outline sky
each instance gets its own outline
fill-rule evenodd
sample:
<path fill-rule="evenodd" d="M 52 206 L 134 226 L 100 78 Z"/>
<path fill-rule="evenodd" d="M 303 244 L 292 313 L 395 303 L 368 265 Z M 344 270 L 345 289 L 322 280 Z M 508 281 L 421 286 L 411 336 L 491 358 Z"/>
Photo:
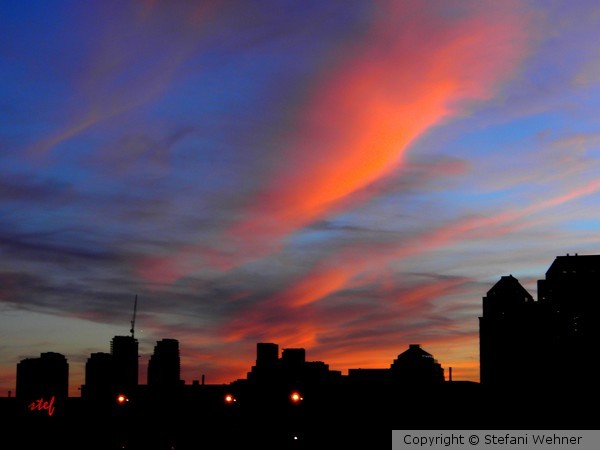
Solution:
<path fill-rule="evenodd" d="M 204 376 L 207 384 L 227 383 L 245 377 L 256 359 L 256 343 L 275 342 L 281 348 L 305 348 L 307 361 L 322 361 L 345 375 L 350 368 L 386 368 L 411 344 L 421 344 L 456 380 L 479 381 L 479 323 L 483 296 L 503 276 L 511 274 L 536 298 L 536 285 L 557 255 L 600 254 L 600 4 L 593 0 L 405 0 L 107 1 L 0 1 L 0 397 L 15 391 L 17 362 L 48 352 L 63 353 L 69 362 L 70 395 L 79 397 L 87 358 L 94 352 L 109 352 L 113 336 L 129 335 L 136 295 L 135 335 L 140 345 L 140 384 L 146 384 L 146 364 L 158 339 L 179 339 L 182 377 L 187 384 Z"/>

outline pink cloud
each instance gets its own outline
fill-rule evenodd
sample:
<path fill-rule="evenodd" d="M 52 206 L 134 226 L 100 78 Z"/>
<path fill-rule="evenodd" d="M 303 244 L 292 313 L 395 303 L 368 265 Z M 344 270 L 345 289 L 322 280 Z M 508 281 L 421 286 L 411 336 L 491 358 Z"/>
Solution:
<path fill-rule="evenodd" d="M 318 355 L 337 365 L 342 365 L 349 354 L 337 354 L 338 346 L 351 346 L 354 360 L 361 360 L 353 352 L 373 351 L 375 339 L 379 352 L 388 342 L 391 349 L 397 347 L 398 340 L 410 339 L 411 330 L 410 323 L 415 320 L 419 321 L 433 314 L 433 299 L 460 290 L 468 280 L 462 279 L 432 279 L 398 290 L 392 286 L 377 284 L 369 284 L 368 304 L 364 302 L 347 302 L 340 297 L 333 302 L 316 302 L 324 292 L 333 293 L 331 286 L 337 286 L 340 280 L 347 280 L 347 274 L 342 270 L 331 269 L 323 272 L 316 270 L 284 290 L 262 301 L 251 304 L 236 316 L 222 325 L 222 334 L 227 342 L 239 341 L 269 341 L 291 346 L 310 348 Z M 399 316 L 405 321 L 405 327 L 398 327 L 397 323 Z M 378 336 L 377 329 L 386 335 Z M 372 364 L 382 361 L 377 358 Z"/>
<path fill-rule="evenodd" d="M 428 130 L 452 115 L 462 112 L 460 104 L 466 101 L 487 99 L 492 96 L 497 83 L 501 82 L 513 71 L 527 44 L 527 37 L 524 31 L 525 16 L 509 9 L 494 15 L 475 10 L 454 23 L 430 12 L 425 3 L 383 2 L 378 20 L 360 45 L 350 51 L 337 67 L 321 75 L 300 119 L 295 138 L 290 148 L 285 149 L 286 160 L 265 184 L 262 190 L 248 206 L 246 218 L 232 228 L 229 233 L 248 239 L 264 236 L 283 236 L 339 207 L 341 202 L 355 192 L 397 170 L 412 142 Z"/>
<path fill-rule="evenodd" d="M 303 346 L 316 349 L 317 354 L 326 355 L 328 362 L 339 367 L 352 361 L 363 361 L 366 367 L 381 367 L 383 359 L 372 354 L 367 358 L 361 358 L 361 347 L 366 354 L 373 351 L 373 341 L 377 340 L 378 354 L 387 348 L 373 330 L 385 329 L 390 349 L 397 348 L 397 341 L 413 341 L 413 331 L 405 329 L 392 333 L 385 326 L 400 315 L 408 322 L 433 316 L 431 302 L 462 290 L 468 279 L 444 279 L 413 286 L 390 297 L 384 290 L 392 289 L 383 278 L 359 277 L 366 269 L 383 268 L 385 264 L 455 243 L 475 238 L 484 239 L 504 235 L 523 225 L 513 224 L 542 209 L 550 208 L 597 191 L 600 187 L 600 182 L 592 182 L 561 195 L 516 211 L 504 212 L 492 216 L 467 218 L 415 237 L 408 244 L 404 241 L 375 248 L 365 248 L 359 259 L 352 250 L 353 257 L 343 257 L 344 250 L 321 262 L 309 273 L 262 302 L 252 305 L 224 326 L 228 341 L 245 340 L 260 336 L 274 342 L 286 342 L 293 346 Z M 442 334 L 440 325 L 436 323 L 435 334 L 428 335 L 429 326 L 420 325 L 417 334 L 429 345 L 447 345 L 450 341 L 462 343 L 463 353 L 453 356 L 449 363 L 459 368 L 455 376 L 476 381 L 477 377 L 470 358 L 476 338 L 454 330 L 450 323 Z M 337 298 L 337 308 L 328 309 L 328 300 L 346 288 L 359 287 L 362 283 L 368 284 L 369 291 L 385 303 L 379 306 L 356 306 L 351 303 L 340 305 Z M 336 355 L 335 346 L 344 341 L 343 347 L 351 342 L 352 356 Z M 344 337 L 335 338 L 328 326 L 331 320 L 337 324 L 335 333 L 343 333 Z M 323 340 L 335 342 L 329 346 L 321 346 Z M 358 313 L 362 315 L 362 320 L 353 322 Z M 359 336 L 363 330 L 362 338 L 352 338 L 348 334 Z M 349 329 L 342 324 L 351 322 L 353 326 Z"/>
<path fill-rule="evenodd" d="M 240 220 L 225 232 L 222 239 L 241 250 L 232 256 L 234 266 L 239 255 L 258 258 L 278 249 L 277 242 L 306 225 L 327 215 L 352 206 L 349 201 L 364 201 L 378 192 L 371 190 L 363 196 L 353 195 L 376 181 L 391 175 L 401 167 L 412 142 L 448 118 L 462 113 L 466 102 L 483 100 L 492 96 L 496 87 L 510 75 L 526 52 L 527 44 L 526 24 L 528 19 L 517 3 L 504 3 L 492 12 L 475 6 L 450 20 L 432 9 L 427 2 L 381 2 L 371 29 L 361 41 L 347 49 L 337 65 L 318 74 L 314 82 L 314 88 L 297 119 L 296 127 L 278 155 L 281 161 L 256 194 L 239 213 Z M 188 263 L 200 248 L 190 245 L 159 261 L 168 280 L 173 280 L 203 266 Z"/>

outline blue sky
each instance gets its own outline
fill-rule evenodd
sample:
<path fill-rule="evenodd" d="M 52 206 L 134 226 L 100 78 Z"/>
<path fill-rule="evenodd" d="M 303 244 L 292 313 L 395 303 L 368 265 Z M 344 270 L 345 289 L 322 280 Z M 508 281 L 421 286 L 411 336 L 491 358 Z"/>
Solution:
<path fill-rule="evenodd" d="M 0 60 L 0 396 L 15 388 L 16 363 L 49 350 L 65 354 L 69 360 L 72 395 L 83 382 L 83 367 L 91 352 L 108 351 L 112 336 L 128 334 L 135 295 L 139 298 L 137 325 L 141 357 L 140 382 L 145 383 L 145 365 L 157 339 L 178 338 L 182 354 L 182 376 L 188 383 L 205 373 L 207 382 L 228 382 L 244 376 L 254 362 L 256 342 L 276 342 L 282 347 L 305 347 L 308 360 L 321 360 L 338 370 L 361 367 L 386 367 L 412 343 L 419 343 L 458 379 L 479 380 L 478 323 L 482 297 L 502 275 L 512 274 L 535 296 L 536 284 L 555 257 L 567 253 L 596 254 L 600 251 L 599 180 L 600 7 L 595 1 L 313 1 L 110 2 L 2 2 Z"/>

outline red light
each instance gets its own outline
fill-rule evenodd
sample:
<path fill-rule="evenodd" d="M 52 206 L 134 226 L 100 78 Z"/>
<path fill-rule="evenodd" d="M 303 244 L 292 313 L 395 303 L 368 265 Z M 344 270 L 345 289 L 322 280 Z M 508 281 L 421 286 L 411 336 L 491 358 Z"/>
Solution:
<path fill-rule="evenodd" d="M 291 393 L 290 398 L 293 403 L 298 403 L 303 400 L 303 397 L 296 391 L 295 391 Z"/>
<path fill-rule="evenodd" d="M 233 395 L 231 394 L 226 394 L 224 399 L 227 404 L 231 404 L 237 401 Z"/>
<path fill-rule="evenodd" d="M 117 403 L 119 404 L 123 404 L 129 401 L 129 399 L 123 394 L 119 394 L 117 397 Z"/>

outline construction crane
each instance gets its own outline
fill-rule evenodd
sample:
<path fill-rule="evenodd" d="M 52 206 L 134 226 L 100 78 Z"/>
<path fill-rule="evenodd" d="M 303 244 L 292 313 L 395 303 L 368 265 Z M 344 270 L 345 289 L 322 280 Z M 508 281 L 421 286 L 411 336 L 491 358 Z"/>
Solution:
<path fill-rule="evenodd" d="M 137 307 L 137 296 L 136 294 L 134 303 L 133 316 L 131 322 L 131 327 L 130 331 L 131 333 L 131 337 L 134 338 L 134 332 L 136 315 Z"/>

